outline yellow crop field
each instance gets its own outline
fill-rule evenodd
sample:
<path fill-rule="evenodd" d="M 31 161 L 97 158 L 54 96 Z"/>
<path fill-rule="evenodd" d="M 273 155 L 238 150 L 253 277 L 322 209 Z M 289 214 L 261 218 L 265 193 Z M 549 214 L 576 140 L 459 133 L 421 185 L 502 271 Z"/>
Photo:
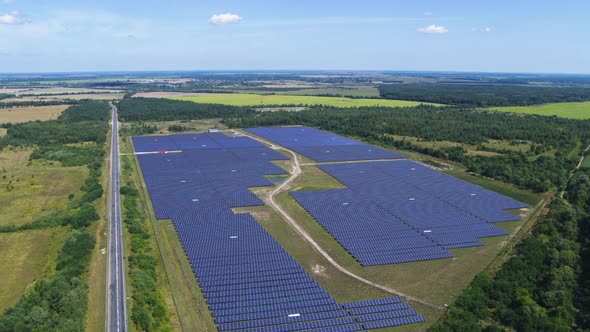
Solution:
<path fill-rule="evenodd" d="M 283 106 L 288 105 L 324 105 L 340 107 L 384 106 L 387 107 L 416 106 L 422 104 L 421 102 L 397 100 L 379 99 L 334 97 L 314 96 L 275 95 L 243 94 L 236 93 L 228 94 L 219 94 L 214 93 L 192 96 L 185 96 L 171 97 L 171 99 L 190 101 L 198 103 L 223 104 L 237 106 L 264 106 L 279 105 Z"/>
<path fill-rule="evenodd" d="M 52 105 L 50 106 L 30 106 L 24 107 L 4 108 L 0 109 L 0 123 L 18 123 L 38 120 L 43 121 L 56 119 L 69 105 Z"/>

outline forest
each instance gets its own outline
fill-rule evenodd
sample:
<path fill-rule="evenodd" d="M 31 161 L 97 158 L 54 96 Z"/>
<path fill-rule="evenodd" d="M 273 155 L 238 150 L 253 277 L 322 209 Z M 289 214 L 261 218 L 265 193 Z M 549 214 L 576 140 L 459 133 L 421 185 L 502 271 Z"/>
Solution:
<path fill-rule="evenodd" d="M 221 118 L 241 116 L 243 114 L 255 114 L 254 110 L 250 108 L 238 107 L 214 104 L 199 104 L 187 101 L 183 101 L 151 98 L 126 98 L 118 103 L 119 112 L 118 113 L 121 121 L 163 121 L 186 120 L 193 120 L 213 118 Z"/>
<path fill-rule="evenodd" d="M 367 107 L 346 109 L 321 106 L 316 106 L 300 112 L 266 112 L 253 115 L 245 114 L 235 118 L 227 118 L 222 121 L 227 125 L 240 128 L 282 125 L 306 125 L 349 136 L 360 138 L 368 142 L 386 147 L 410 150 L 461 163 L 470 171 L 506 182 L 512 183 L 524 188 L 542 192 L 554 187 L 566 187 L 567 175 L 577 164 L 577 157 L 569 155 L 582 143 L 590 142 L 590 121 L 571 120 L 554 117 L 526 116 L 457 108 L 426 106 L 402 108 Z M 395 139 L 390 135 L 409 136 L 431 141 L 449 141 L 477 145 L 491 139 L 513 141 L 518 139 L 534 142 L 529 152 L 504 151 L 498 156 L 471 156 L 462 147 L 451 147 L 434 149 L 421 147 L 402 139 Z M 554 154 L 538 153 L 549 150 L 555 150 Z"/>
<path fill-rule="evenodd" d="M 590 88 L 584 87 L 562 87 L 556 86 L 546 87 L 519 85 L 497 85 L 475 84 L 384 84 L 379 86 L 380 95 L 384 98 L 389 99 L 407 100 L 429 102 L 451 105 L 457 105 L 475 107 L 506 106 L 522 106 L 556 102 L 577 102 L 590 100 Z"/>
<path fill-rule="evenodd" d="M 584 168 L 574 174 L 568 185 L 565 199 L 556 198 L 550 206 L 549 213 L 538 220 L 530 235 L 515 250 L 515 255 L 508 260 L 494 276 L 487 271 L 476 277 L 440 323 L 430 330 L 435 332 L 458 331 L 506 331 L 510 330 L 525 331 L 570 331 L 576 329 L 583 332 L 590 328 L 590 169 Z"/>
<path fill-rule="evenodd" d="M 574 302 L 581 267 L 580 260 L 580 246 L 578 242 L 578 223 L 588 223 L 586 217 L 564 200 L 558 198 L 551 204 L 549 213 L 538 221 L 529 237 L 524 240 L 516 249 L 516 254 L 509 259 L 495 275 L 485 272 L 479 274 L 465 291 L 457 300 L 442 322 L 430 331 L 505 331 L 509 328 L 518 331 L 570 331 L 576 320 Z"/>
<path fill-rule="evenodd" d="M 580 262 L 581 269 L 579 277 L 579 285 L 576 292 L 575 303 L 578 313 L 578 325 L 581 330 L 590 330 L 590 168 L 586 167 L 576 173 L 572 178 L 567 192 L 566 197 L 580 212 L 583 216 L 584 220 L 579 223 L 579 229 L 578 242 L 580 245 L 581 264 Z"/>
<path fill-rule="evenodd" d="M 105 142 L 109 127 L 104 115 L 109 113 L 110 108 L 105 102 L 82 101 L 75 106 L 71 106 L 54 121 L 39 121 L 7 126 L 7 135 L 0 140 L 0 148 L 15 148 L 31 146 L 36 147 L 29 158 L 34 159 L 44 159 L 61 162 L 63 166 L 88 166 L 89 174 L 81 188 L 82 194 L 72 196 L 66 207 L 43 215 L 29 223 L 19 226 L 1 226 L 0 232 L 15 232 L 61 226 L 69 226 L 71 235 L 58 254 L 55 273 L 47 278 L 36 281 L 28 287 L 25 293 L 14 306 L 0 316 L 0 331 L 81 331 L 85 329 L 85 318 L 88 302 L 88 287 L 84 279 L 95 244 L 94 236 L 85 229 L 100 218 L 93 202 L 102 196 L 104 191 L 101 182 L 102 168 L 105 151 Z"/>

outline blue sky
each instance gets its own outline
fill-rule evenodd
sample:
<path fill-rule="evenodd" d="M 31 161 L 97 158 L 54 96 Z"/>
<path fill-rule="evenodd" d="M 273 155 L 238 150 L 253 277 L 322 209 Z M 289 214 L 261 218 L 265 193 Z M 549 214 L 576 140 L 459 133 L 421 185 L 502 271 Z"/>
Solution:
<path fill-rule="evenodd" d="M 410 70 L 590 73 L 590 1 L 501 0 L 493 1 L 466 0 L 426 1 L 366 0 L 359 1 L 307 0 L 268 0 L 118 1 L 0 0 L 0 72 L 108 71 L 113 70 L 248 70 L 276 69 L 363 70 Z"/>

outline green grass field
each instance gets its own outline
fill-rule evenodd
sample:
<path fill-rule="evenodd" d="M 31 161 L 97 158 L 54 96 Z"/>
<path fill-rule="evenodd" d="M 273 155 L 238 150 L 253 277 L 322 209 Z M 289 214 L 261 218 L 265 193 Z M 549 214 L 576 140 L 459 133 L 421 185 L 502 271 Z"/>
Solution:
<path fill-rule="evenodd" d="M 213 93 L 204 95 L 171 97 L 171 99 L 190 101 L 200 103 L 222 104 L 238 106 L 259 106 L 282 105 L 326 105 L 340 107 L 384 106 L 390 107 L 411 106 L 418 106 L 421 102 L 379 99 L 358 99 L 334 97 L 308 96 L 276 95 L 240 94 L 217 94 Z"/>
<path fill-rule="evenodd" d="M 583 167 L 589 167 L 590 169 L 590 154 L 589 156 L 585 156 L 583 161 L 582 164 Z"/>
<path fill-rule="evenodd" d="M 5 151 L 0 153 L 0 225 L 21 225 L 29 223 L 42 214 L 57 209 L 65 207 L 68 202 L 68 195 L 78 193 L 89 171 L 84 167 L 64 167 L 44 161 L 34 161 L 29 165 L 29 157 L 31 149 L 15 151 Z"/>
<path fill-rule="evenodd" d="M 2 312 L 16 303 L 25 290 L 28 285 L 35 280 L 41 279 L 52 273 L 55 268 L 55 261 L 59 250 L 70 233 L 63 227 L 52 229 L 0 234 L 0 266 L 5 267 L 0 270 L 0 312 Z"/>
<path fill-rule="evenodd" d="M 508 112 L 528 114 L 533 114 L 549 116 L 555 116 L 573 119 L 590 119 L 590 102 L 571 102 L 569 103 L 551 103 L 539 105 L 527 106 L 499 107 L 489 108 L 491 110 L 495 110 L 504 112 Z"/>

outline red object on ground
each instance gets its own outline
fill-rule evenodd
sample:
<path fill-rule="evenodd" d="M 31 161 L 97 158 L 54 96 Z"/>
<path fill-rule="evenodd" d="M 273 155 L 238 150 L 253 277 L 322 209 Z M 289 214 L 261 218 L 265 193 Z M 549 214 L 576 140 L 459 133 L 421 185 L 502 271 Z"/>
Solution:
<path fill-rule="evenodd" d="M 166 154 L 166 150 L 158 150 L 158 154 Z"/>

